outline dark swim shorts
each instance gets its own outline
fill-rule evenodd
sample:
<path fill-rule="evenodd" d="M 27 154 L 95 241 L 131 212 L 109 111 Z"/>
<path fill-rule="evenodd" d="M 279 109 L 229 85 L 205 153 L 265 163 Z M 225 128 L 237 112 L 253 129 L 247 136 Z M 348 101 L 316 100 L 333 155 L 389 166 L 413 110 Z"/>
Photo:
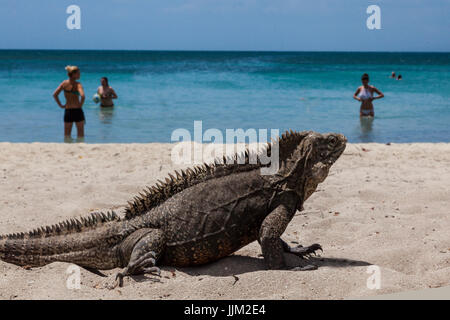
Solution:
<path fill-rule="evenodd" d="M 82 109 L 80 108 L 76 108 L 72 109 L 65 109 L 64 118 L 64 122 L 77 122 L 84 121 L 85 119 L 84 113 Z"/>

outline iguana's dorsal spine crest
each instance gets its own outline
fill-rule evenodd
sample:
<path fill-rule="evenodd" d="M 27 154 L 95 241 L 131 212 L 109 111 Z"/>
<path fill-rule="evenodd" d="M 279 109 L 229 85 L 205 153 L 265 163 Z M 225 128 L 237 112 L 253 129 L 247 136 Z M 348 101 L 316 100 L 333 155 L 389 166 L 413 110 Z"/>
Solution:
<path fill-rule="evenodd" d="M 92 213 L 87 217 L 81 217 L 78 219 L 70 219 L 54 225 L 42 227 L 33 230 L 29 232 L 16 233 L 0 236 L 0 240 L 7 239 L 21 239 L 44 238 L 56 235 L 62 235 L 77 232 L 81 232 L 89 229 L 93 229 L 97 227 L 102 224 L 113 221 L 119 221 L 120 219 L 118 215 L 113 211 L 106 213 L 100 212 L 96 212 Z"/>
<path fill-rule="evenodd" d="M 187 188 L 210 179 L 224 176 L 238 172 L 243 172 L 259 168 L 263 166 L 260 161 L 260 157 L 254 155 L 247 149 L 245 152 L 220 159 L 216 159 L 212 164 L 205 164 L 182 170 L 181 173 L 175 170 L 175 175 L 169 174 L 170 178 L 166 178 L 164 182 L 159 179 L 155 186 L 147 187 L 140 196 L 134 197 L 133 202 L 129 201 L 125 211 L 125 219 L 128 220 L 140 215 L 143 215 L 151 209 L 159 205 L 175 194 L 180 192 Z M 271 151 L 275 144 L 279 147 L 279 155 L 280 161 L 285 161 L 292 153 L 298 145 L 301 140 L 310 133 L 309 131 L 297 132 L 291 130 L 283 133 L 281 137 L 271 143 L 267 143 L 265 153 L 270 157 Z M 248 159 L 257 159 L 257 164 L 250 164 Z M 263 165 L 268 167 L 269 164 Z"/>

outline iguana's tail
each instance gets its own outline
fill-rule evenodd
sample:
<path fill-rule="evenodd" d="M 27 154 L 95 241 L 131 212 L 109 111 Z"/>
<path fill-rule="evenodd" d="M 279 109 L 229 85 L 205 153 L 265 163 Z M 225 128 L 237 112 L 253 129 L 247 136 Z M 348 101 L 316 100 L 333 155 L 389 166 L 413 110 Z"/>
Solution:
<path fill-rule="evenodd" d="M 115 227 L 110 222 L 121 220 L 114 212 L 108 214 L 100 213 L 93 213 L 87 218 L 71 219 L 55 225 L 39 228 L 27 233 L 12 234 L 0 236 L 0 260 L 17 265 L 35 267 L 42 266 L 55 261 L 68 262 L 90 267 L 108 269 L 106 266 L 98 266 L 97 258 L 99 254 L 99 248 L 105 248 L 105 242 L 115 240 L 111 229 Z M 102 259 L 106 264 L 109 259 Z"/>

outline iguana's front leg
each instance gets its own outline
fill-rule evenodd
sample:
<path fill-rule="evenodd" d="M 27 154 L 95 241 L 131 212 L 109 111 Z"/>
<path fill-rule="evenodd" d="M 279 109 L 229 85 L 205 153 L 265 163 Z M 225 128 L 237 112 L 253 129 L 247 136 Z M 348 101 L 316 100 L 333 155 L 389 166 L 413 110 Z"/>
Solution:
<path fill-rule="evenodd" d="M 288 209 L 285 205 L 281 204 L 268 215 L 264 220 L 260 228 L 259 235 L 259 240 L 266 265 L 268 269 L 282 269 L 286 268 L 283 245 L 281 237 L 292 218 L 295 212 L 295 208 Z"/>
<path fill-rule="evenodd" d="M 264 259 L 268 269 L 286 269 L 287 267 L 284 257 L 284 251 L 302 256 L 313 252 L 318 249 L 321 249 L 320 245 L 313 245 L 310 247 L 305 247 L 291 248 L 280 238 L 286 229 L 295 212 L 295 208 L 289 209 L 284 205 L 279 205 L 276 209 L 271 212 L 264 220 L 261 226 L 259 234 L 259 242 L 261 246 Z M 296 267 L 292 269 L 297 271 L 317 269 L 317 267 L 313 265 L 308 265 L 301 267 Z"/>

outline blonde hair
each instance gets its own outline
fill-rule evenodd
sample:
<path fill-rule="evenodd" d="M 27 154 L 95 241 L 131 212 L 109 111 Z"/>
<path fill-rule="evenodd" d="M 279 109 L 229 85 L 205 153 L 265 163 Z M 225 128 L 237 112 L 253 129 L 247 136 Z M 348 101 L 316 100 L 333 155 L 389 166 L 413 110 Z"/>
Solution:
<path fill-rule="evenodd" d="M 80 70 L 79 69 L 77 66 L 71 66 L 69 65 L 65 67 L 65 69 L 68 73 L 68 76 L 70 76 L 76 72 Z"/>

